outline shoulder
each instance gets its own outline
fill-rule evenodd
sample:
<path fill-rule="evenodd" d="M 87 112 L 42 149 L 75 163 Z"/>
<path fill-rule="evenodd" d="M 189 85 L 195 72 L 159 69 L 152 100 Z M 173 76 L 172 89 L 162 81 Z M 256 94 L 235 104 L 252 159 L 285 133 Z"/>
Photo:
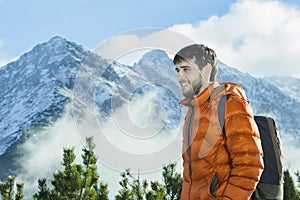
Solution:
<path fill-rule="evenodd" d="M 252 114 L 252 110 L 249 104 L 248 103 L 245 91 L 244 90 L 239 84 L 233 83 L 220 83 L 220 85 L 224 87 L 224 91 L 223 94 L 219 94 L 220 97 L 225 95 L 228 96 L 226 103 L 226 109 L 228 114 L 240 114 L 245 113 Z"/>
<path fill-rule="evenodd" d="M 230 95 L 240 99 L 247 100 L 246 94 L 243 88 L 239 84 L 233 83 L 223 83 L 221 84 L 225 86 L 224 87 L 226 95 Z"/>
<path fill-rule="evenodd" d="M 228 98 L 226 105 L 227 114 L 233 115 L 234 114 L 251 114 L 252 116 L 252 110 L 246 99 L 242 98 L 238 96 L 233 95 Z"/>

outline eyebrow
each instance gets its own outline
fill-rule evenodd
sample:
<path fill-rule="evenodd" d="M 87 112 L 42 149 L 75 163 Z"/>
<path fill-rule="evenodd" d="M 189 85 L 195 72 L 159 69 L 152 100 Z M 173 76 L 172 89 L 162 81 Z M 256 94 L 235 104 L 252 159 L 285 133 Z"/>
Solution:
<path fill-rule="evenodd" d="M 175 69 L 177 72 L 179 68 L 184 69 L 189 69 L 193 67 L 187 65 L 183 65 L 183 66 L 176 67 Z"/>
<path fill-rule="evenodd" d="M 185 69 L 188 68 L 192 68 L 192 67 L 188 65 L 183 65 L 185 66 L 181 66 L 179 67 Z"/>

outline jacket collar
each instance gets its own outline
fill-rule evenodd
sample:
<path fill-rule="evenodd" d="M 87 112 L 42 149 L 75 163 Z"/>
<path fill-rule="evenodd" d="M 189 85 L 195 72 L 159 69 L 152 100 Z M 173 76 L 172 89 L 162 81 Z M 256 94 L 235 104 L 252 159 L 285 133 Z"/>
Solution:
<path fill-rule="evenodd" d="M 183 99 L 180 103 L 185 106 L 190 106 L 201 105 L 207 101 L 211 98 L 213 98 L 218 95 L 221 91 L 224 91 L 224 85 L 220 85 L 219 83 L 215 82 L 211 84 L 203 91 L 197 96 L 194 98 L 187 98 Z"/>

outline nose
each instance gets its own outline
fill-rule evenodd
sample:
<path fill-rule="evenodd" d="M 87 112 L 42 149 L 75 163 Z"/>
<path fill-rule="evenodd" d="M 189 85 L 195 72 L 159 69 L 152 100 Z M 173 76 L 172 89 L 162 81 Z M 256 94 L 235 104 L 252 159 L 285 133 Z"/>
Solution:
<path fill-rule="evenodd" d="M 180 74 L 178 72 L 177 80 L 180 85 L 181 85 L 185 82 L 187 82 L 186 78 Z"/>
<path fill-rule="evenodd" d="M 180 78 L 184 77 L 183 74 L 183 70 L 179 68 L 177 71 L 177 78 L 180 79 Z"/>

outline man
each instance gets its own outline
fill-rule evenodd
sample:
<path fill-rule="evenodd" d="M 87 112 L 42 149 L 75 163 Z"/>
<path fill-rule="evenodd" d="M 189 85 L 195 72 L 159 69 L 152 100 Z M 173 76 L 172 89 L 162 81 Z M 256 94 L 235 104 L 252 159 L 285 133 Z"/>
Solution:
<path fill-rule="evenodd" d="M 183 172 L 184 180 L 181 197 L 182 200 L 192 200 L 196 199 L 203 200 L 213 199 L 232 200 L 245 200 L 250 199 L 263 171 L 263 154 L 258 130 L 250 106 L 247 102 L 245 94 L 243 90 L 239 85 L 231 83 L 216 83 L 216 76 L 218 71 L 216 54 L 213 50 L 203 45 L 194 44 L 186 47 L 180 50 L 175 56 L 173 62 L 178 73 L 178 80 L 181 86 L 183 94 L 186 98 L 180 103 L 189 107 L 185 121 L 183 139 Z M 220 98 L 225 95 L 230 96 L 226 102 L 225 123 L 226 137 L 222 134 L 222 130 L 218 116 L 218 109 Z"/>

